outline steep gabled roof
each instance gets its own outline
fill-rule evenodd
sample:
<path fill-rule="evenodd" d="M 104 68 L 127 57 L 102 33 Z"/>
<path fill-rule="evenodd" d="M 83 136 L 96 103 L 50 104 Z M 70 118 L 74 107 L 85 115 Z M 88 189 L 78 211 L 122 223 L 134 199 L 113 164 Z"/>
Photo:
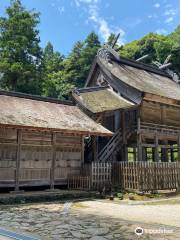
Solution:
<path fill-rule="evenodd" d="M 129 108 L 135 106 L 135 104 L 129 101 L 115 93 L 113 90 L 108 87 L 91 87 L 89 88 L 77 89 L 77 90 L 73 92 L 73 96 L 77 102 L 87 109 L 88 110 L 93 113 L 97 113 L 111 111 L 121 109 Z"/>
<path fill-rule="evenodd" d="M 101 49 L 101 54 L 98 54 L 96 58 L 86 83 L 87 87 L 93 73 L 94 69 L 98 66 L 103 70 L 107 72 L 108 71 L 110 75 L 114 78 L 114 81 L 120 81 L 128 85 L 133 88 L 146 93 L 150 93 L 161 96 L 173 99 L 180 100 L 180 85 L 172 80 L 171 76 L 164 71 L 149 65 L 141 63 L 131 60 L 117 56 L 117 53 L 116 56 L 112 50 L 109 54 L 107 59 L 107 53 L 102 55 L 103 49 Z M 110 50 L 104 48 L 105 53 Z"/>
<path fill-rule="evenodd" d="M 80 134 L 103 135 L 112 135 L 111 132 L 95 122 L 86 115 L 76 106 L 74 106 L 72 102 L 57 102 L 53 99 L 49 99 L 45 98 L 40 97 L 22 94 L 11 93 L 3 91 L 0 91 L 0 104 L 1 108 L 0 113 L 0 125 L 13 126 L 19 127 L 38 128 L 47 130 L 52 129 L 56 131 L 70 132 Z"/>

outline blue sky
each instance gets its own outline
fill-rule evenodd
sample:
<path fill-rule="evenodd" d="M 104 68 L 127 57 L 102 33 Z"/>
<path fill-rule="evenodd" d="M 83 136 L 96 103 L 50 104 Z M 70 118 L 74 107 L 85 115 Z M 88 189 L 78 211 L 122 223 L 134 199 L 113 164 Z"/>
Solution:
<path fill-rule="evenodd" d="M 48 41 L 51 41 L 55 48 L 57 50 L 66 55 L 70 52 L 74 43 L 79 40 L 84 40 L 90 31 L 95 31 L 99 36 L 101 41 L 105 42 L 111 32 L 116 33 L 120 32 L 121 36 L 119 41 L 120 45 L 139 38 L 150 32 L 154 32 L 166 34 L 174 30 L 177 25 L 180 24 L 180 0 L 102 0 L 22 0 L 23 5 L 30 10 L 34 9 L 41 13 L 41 22 L 39 26 L 41 42 L 41 46 L 44 47 Z M 2 16 L 5 12 L 5 7 L 9 5 L 10 0 L 0 0 L 0 15 Z"/>

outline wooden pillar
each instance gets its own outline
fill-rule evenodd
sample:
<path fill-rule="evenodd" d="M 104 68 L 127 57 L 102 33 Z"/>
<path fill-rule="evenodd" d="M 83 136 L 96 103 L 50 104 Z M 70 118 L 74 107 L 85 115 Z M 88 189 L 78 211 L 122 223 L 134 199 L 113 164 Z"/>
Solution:
<path fill-rule="evenodd" d="M 133 158 L 134 162 L 137 160 L 136 155 L 136 147 L 133 147 Z"/>
<path fill-rule="evenodd" d="M 164 162 L 168 162 L 168 147 L 167 149 L 168 142 L 166 141 L 164 141 L 165 148 L 162 148 L 162 153 L 161 160 Z"/>
<path fill-rule="evenodd" d="M 170 150 L 171 162 L 174 162 L 174 146 L 172 145 Z"/>
<path fill-rule="evenodd" d="M 143 150 L 142 145 L 142 137 L 141 133 L 138 133 L 137 136 L 137 149 L 138 157 L 138 161 L 142 161 L 143 160 L 143 156 L 141 155 L 143 155 L 142 148 Z"/>
<path fill-rule="evenodd" d="M 97 137 L 95 136 L 93 136 L 92 146 L 93 152 L 93 160 L 96 161 L 98 160 L 98 155 L 97 142 Z"/>
<path fill-rule="evenodd" d="M 121 150 L 122 161 L 128 161 L 128 149 L 126 144 L 123 144 Z"/>
<path fill-rule="evenodd" d="M 178 160 L 180 163 L 180 135 L 179 133 L 177 146 L 178 148 Z"/>
<path fill-rule="evenodd" d="M 142 156 L 143 159 L 141 160 L 146 161 L 147 161 L 147 149 L 148 148 L 144 147 L 142 149 L 142 154 L 143 158 Z"/>
<path fill-rule="evenodd" d="M 83 166 L 84 162 L 84 136 L 82 136 L 81 142 L 82 140 L 81 145 L 81 162 Z"/>
<path fill-rule="evenodd" d="M 122 114 L 122 122 L 121 126 L 122 132 L 122 139 L 123 141 L 122 140 L 123 144 L 127 144 L 126 133 L 126 127 L 125 116 L 125 112 L 123 109 Z"/>
<path fill-rule="evenodd" d="M 121 123 L 122 135 L 122 146 L 121 151 L 122 161 L 128 161 L 128 151 L 127 142 L 126 129 L 126 125 L 125 112 L 126 111 L 122 110 L 122 116 L 121 121 L 122 119 Z"/>
<path fill-rule="evenodd" d="M 157 133 L 155 135 L 155 141 L 154 139 L 155 143 L 154 154 L 154 160 L 155 162 L 159 162 L 159 141 Z"/>
<path fill-rule="evenodd" d="M 20 170 L 20 166 L 21 150 L 22 135 L 22 131 L 23 130 L 19 129 L 17 131 L 17 145 L 16 160 L 16 166 L 15 181 L 15 191 L 19 191 L 19 182 Z"/>
<path fill-rule="evenodd" d="M 54 131 L 52 134 L 52 160 L 51 165 L 50 180 L 50 188 L 53 189 L 54 189 L 55 175 L 55 171 L 56 155 L 56 134 Z"/>
<path fill-rule="evenodd" d="M 137 121 L 137 156 L 138 160 L 137 158 L 138 161 L 142 161 L 143 157 L 141 156 L 143 155 L 142 150 L 142 140 L 141 127 L 140 118 L 140 114 L 137 115 L 139 115 Z"/>
<path fill-rule="evenodd" d="M 152 161 L 155 162 L 155 148 L 152 147 L 151 149 L 152 155 Z"/>
<path fill-rule="evenodd" d="M 119 110 L 117 111 L 115 111 L 115 120 L 114 120 L 115 122 L 114 126 L 115 124 L 115 131 L 117 131 L 120 127 L 120 114 Z"/>

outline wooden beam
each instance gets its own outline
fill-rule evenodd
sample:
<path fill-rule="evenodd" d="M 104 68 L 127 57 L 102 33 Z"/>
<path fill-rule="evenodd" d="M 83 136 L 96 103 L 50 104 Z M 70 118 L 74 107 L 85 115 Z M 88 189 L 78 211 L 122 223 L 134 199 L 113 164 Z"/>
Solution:
<path fill-rule="evenodd" d="M 53 132 L 52 135 L 52 157 L 51 168 L 50 183 L 50 188 L 53 189 L 54 189 L 55 175 L 55 171 L 56 155 L 56 132 Z"/>
<path fill-rule="evenodd" d="M 60 133 L 69 134 L 69 135 L 73 134 L 78 136 L 79 135 L 89 135 L 100 136 L 109 137 L 113 136 L 113 133 L 110 132 L 108 133 L 103 132 L 103 134 L 101 131 L 97 132 L 87 131 L 74 130 L 64 129 L 60 129 L 52 128 L 54 129 L 39 127 L 22 126 L 21 125 L 21 129 L 36 131 L 40 131 L 41 132 L 43 131 L 48 132 L 55 131 Z M 19 125 L 4 124 L 0 124 L 0 127 L 5 128 L 14 128 L 18 129 L 20 128 Z"/>
<path fill-rule="evenodd" d="M 159 162 L 159 141 L 157 133 L 155 135 L 155 141 L 154 139 L 155 143 L 154 154 L 154 160 L 155 162 Z"/>
<path fill-rule="evenodd" d="M 19 184 L 20 170 L 20 166 L 21 150 L 22 135 L 22 131 L 23 130 L 19 129 L 17 131 L 17 145 L 16 160 L 16 166 L 15 181 L 15 191 L 19 191 Z"/>

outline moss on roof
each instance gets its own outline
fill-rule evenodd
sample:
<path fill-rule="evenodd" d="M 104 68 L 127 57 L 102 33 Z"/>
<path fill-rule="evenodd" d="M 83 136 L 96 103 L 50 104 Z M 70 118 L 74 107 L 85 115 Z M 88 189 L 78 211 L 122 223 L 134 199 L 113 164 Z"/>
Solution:
<path fill-rule="evenodd" d="M 95 135 L 112 135 L 111 132 L 95 122 L 86 115 L 76 106 L 62 104 L 29 99 L 17 97 L 12 96 L 0 95 L 0 104 L 1 108 L 0 115 L 0 125 L 11 125 L 36 128 L 54 129 L 60 131 L 78 132 L 90 134 Z"/>
<path fill-rule="evenodd" d="M 120 109 L 128 108 L 133 106 L 135 105 L 117 94 L 112 90 L 108 88 L 105 89 L 102 89 L 91 91 L 80 92 L 78 98 L 84 106 L 85 107 L 93 113 L 97 113 L 102 112 L 115 110 Z"/>

